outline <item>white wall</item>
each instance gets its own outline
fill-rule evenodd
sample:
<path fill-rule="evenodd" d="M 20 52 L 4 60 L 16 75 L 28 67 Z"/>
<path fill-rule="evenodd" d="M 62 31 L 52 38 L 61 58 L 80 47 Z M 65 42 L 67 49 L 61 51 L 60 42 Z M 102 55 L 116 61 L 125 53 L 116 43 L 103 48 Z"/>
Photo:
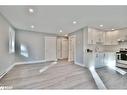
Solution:
<path fill-rule="evenodd" d="M 41 60 L 45 60 L 45 37 L 56 37 L 56 35 L 52 35 L 44 33 L 30 31 L 22 30 L 16 30 L 16 54 L 15 61 L 32 61 Z M 23 45 L 27 48 L 28 54 L 29 56 L 28 57 L 22 56 L 21 55 L 20 46 Z"/>
<path fill-rule="evenodd" d="M 15 61 L 27 61 L 40 60 L 44 60 L 45 48 L 45 38 L 44 40 L 45 35 L 42 33 L 35 32 L 22 30 L 16 30 L 16 54 Z M 30 56 L 27 56 L 29 57 L 21 56 L 21 51 L 20 49 L 21 45 L 25 46 L 27 50 L 28 55 Z"/>
<path fill-rule="evenodd" d="M 0 15 L 0 75 L 4 73 L 14 62 L 14 54 L 9 54 L 9 27 L 10 25 L 2 15 Z"/>
<path fill-rule="evenodd" d="M 69 34 L 69 36 L 75 35 L 76 37 L 76 63 L 82 65 L 83 65 L 83 29 L 80 29 L 74 32 Z"/>

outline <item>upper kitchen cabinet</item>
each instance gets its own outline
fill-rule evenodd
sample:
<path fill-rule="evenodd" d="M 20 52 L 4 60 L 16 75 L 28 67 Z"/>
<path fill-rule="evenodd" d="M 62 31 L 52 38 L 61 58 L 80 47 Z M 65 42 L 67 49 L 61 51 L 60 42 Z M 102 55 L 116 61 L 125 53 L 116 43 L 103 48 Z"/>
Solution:
<path fill-rule="evenodd" d="M 110 40 L 111 36 L 111 32 L 105 32 L 105 38 L 104 45 L 111 45 L 111 41 Z"/>
<path fill-rule="evenodd" d="M 94 36 L 95 32 L 92 28 L 88 28 L 88 44 L 96 44 L 95 41 L 95 37 Z"/>
<path fill-rule="evenodd" d="M 127 41 L 127 29 L 120 29 L 122 30 L 118 30 L 119 34 L 118 39 L 117 41 L 121 41 L 122 42 Z"/>
<path fill-rule="evenodd" d="M 115 30 L 117 31 L 111 31 L 105 32 L 105 38 L 104 45 L 118 45 L 118 41 L 119 31 Z"/>
<path fill-rule="evenodd" d="M 96 29 L 90 28 L 88 28 L 88 44 L 103 44 L 104 43 L 104 39 L 105 37 L 104 32 Z"/>
<path fill-rule="evenodd" d="M 118 41 L 119 31 L 115 30 L 117 31 L 112 31 L 111 44 L 114 45 L 118 45 Z"/>
<path fill-rule="evenodd" d="M 95 35 L 96 39 L 96 44 L 103 44 L 104 43 L 105 35 L 104 33 L 106 33 L 100 30 L 96 30 L 96 37 Z"/>

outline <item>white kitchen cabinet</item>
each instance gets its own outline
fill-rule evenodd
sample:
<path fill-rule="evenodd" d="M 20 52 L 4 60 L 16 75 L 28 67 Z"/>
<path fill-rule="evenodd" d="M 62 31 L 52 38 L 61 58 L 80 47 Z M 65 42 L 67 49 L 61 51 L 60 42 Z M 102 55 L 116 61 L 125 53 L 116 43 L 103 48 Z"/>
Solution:
<path fill-rule="evenodd" d="M 118 39 L 120 39 L 119 35 L 120 33 L 120 32 L 116 30 L 117 31 L 107 31 L 107 32 L 99 30 L 92 28 L 88 28 L 88 44 L 96 44 L 109 45 L 118 45 Z M 122 40 L 122 37 L 121 38 Z"/>
<path fill-rule="evenodd" d="M 95 39 L 95 34 L 96 34 L 94 30 L 92 28 L 88 28 L 88 44 L 96 44 Z"/>
<path fill-rule="evenodd" d="M 105 32 L 105 38 L 104 45 L 111 45 L 111 32 Z"/>
<path fill-rule="evenodd" d="M 114 52 L 105 52 L 105 56 L 104 63 L 106 66 L 112 67 L 116 65 L 116 53 Z"/>
<path fill-rule="evenodd" d="M 109 32 L 105 32 L 105 38 L 104 45 L 118 45 L 118 41 L 119 37 L 118 39 L 119 33 L 119 31 L 107 31 Z"/>
<path fill-rule="evenodd" d="M 116 56 L 115 52 L 99 52 L 93 53 L 95 52 L 91 53 L 87 53 L 84 57 L 85 57 L 84 62 L 85 62 L 85 66 L 88 68 L 92 67 L 97 68 L 99 68 L 107 66 L 111 67 L 115 66 L 116 62 Z"/>
<path fill-rule="evenodd" d="M 105 37 L 104 32 L 96 29 L 90 28 L 88 28 L 88 44 L 103 44 L 104 43 L 104 39 Z"/>
<path fill-rule="evenodd" d="M 98 52 L 96 53 L 87 53 L 85 57 L 86 57 L 84 63 L 85 61 L 85 66 L 89 68 L 92 67 L 96 68 L 100 68 L 106 66 L 105 59 L 106 61 L 105 57 L 106 59 L 105 54 L 104 52 Z"/>
<path fill-rule="evenodd" d="M 104 32 L 98 30 L 97 32 L 96 30 L 96 43 L 98 43 L 103 44 L 104 42 Z"/>
<path fill-rule="evenodd" d="M 111 33 L 112 35 L 111 40 L 111 44 L 114 45 L 118 45 L 118 41 L 119 31 L 112 31 Z"/>
<path fill-rule="evenodd" d="M 105 53 L 96 53 L 95 56 L 95 68 L 98 68 L 106 66 L 105 65 L 104 61 L 105 59 Z"/>

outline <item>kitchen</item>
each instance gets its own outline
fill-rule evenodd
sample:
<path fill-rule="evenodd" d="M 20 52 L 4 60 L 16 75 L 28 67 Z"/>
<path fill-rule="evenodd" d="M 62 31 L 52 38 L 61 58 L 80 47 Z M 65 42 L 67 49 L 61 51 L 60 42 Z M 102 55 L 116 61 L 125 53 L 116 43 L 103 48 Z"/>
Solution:
<path fill-rule="evenodd" d="M 81 66 L 84 66 L 90 69 L 91 73 L 95 73 L 93 75 L 94 81 L 95 80 L 96 84 L 99 84 L 98 87 L 100 86 L 101 89 L 105 89 L 106 87 L 104 85 L 103 81 L 96 72 L 97 69 L 100 69 L 104 67 L 107 67 L 115 71 L 124 76 L 127 72 L 126 73 L 125 68 L 127 68 L 127 49 L 126 50 L 127 46 L 126 39 L 127 39 L 126 34 L 127 36 L 126 28 L 121 29 L 117 29 L 107 30 L 91 27 L 84 27 L 80 29 L 76 31 L 76 32 L 73 36 L 75 35 L 76 37 L 81 38 L 80 40 L 78 39 L 77 38 L 77 43 L 81 43 L 75 47 L 83 47 L 83 50 L 79 50 L 83 52 L 83 58 L 80 58 L 80 60 L 83 60 L 83 64 L 77 60 L 75 60 L 75 64 L 77 64 Z M 80 35 L 81 36 L 77 35 L 77 34 L 81 34 Z M 98 83 L 98 81 L 100 82 L 101 80 L 101 83 Z M 83 41 L 81 41 L 81 40 L 82 38 Z M 83 44 L 83 46 L 80 45 Z M 93 72 L 92 72 L 93 70 L 95 71 Z M 93 69 L 95 68 L 95 70 Z M 98 75 L 96 76 L 94 75 Z M 95 76 L 95 78 L 94 77 Z"/>

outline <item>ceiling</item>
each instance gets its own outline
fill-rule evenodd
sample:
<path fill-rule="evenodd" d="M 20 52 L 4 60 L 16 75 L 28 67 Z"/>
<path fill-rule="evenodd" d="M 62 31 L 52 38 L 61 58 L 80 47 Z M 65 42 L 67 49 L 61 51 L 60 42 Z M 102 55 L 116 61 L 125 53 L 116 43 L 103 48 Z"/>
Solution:
<path fill-rule="evenodd" d="M 61 34 L 67 34 L 85 26 L 90 26 L 103 29 L 108 30 L 119 28 L 127 27 L 127 6 L 0 6 L 0 12 L 10 21 L 13 26 L 19 29 L 21 29 L 39 32 L 51 33 L 60 34 L 60 32 L 58 31 L 62 30 L 63 31 Z M 29 12 L 29 8 L 31 8 L 35 11 L 32 13 Z M 35 27 L 33 29 L 29 26 L 34 25 Z M 78 23 L 74 24 L 73 25 L 73 21 L 75 21 Z M 104 27 L 100 27 L 101 23 L 103 26 Z"/>

